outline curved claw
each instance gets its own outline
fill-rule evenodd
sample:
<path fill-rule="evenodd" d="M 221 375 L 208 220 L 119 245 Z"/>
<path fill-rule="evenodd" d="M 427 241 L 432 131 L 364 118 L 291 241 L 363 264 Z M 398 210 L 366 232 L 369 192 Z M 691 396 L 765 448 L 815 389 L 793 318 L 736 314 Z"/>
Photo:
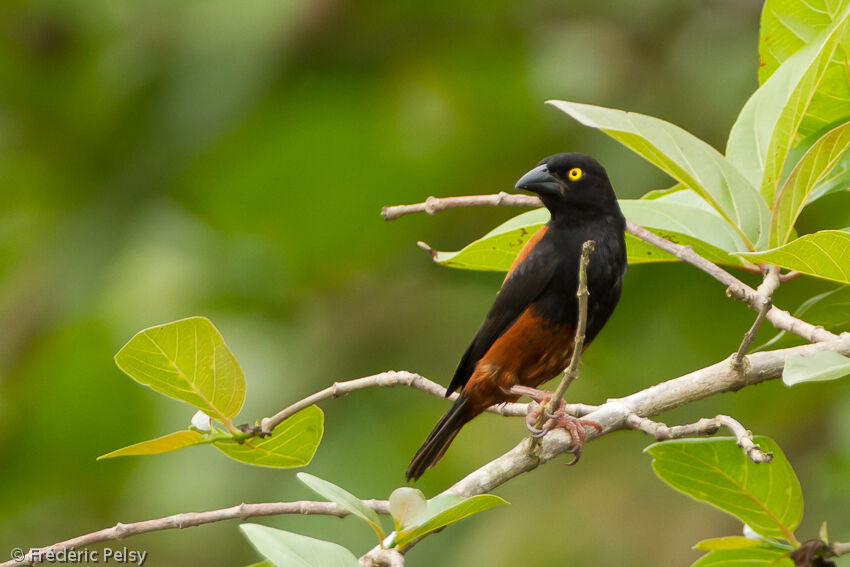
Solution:
<path fill-rule="evenodd" d="M 539 429 L 535 427 L 531 424 L 527 423 L 526 426 L 532 437 L 538 439 L 544 436 L 547 431 L 544 429 Z"/>

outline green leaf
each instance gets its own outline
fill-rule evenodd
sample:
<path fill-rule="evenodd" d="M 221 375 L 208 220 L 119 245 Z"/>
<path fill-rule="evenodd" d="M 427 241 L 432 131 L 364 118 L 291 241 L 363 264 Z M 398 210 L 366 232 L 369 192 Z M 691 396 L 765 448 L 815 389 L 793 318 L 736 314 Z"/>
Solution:
<path fill-rule="evenodd" d="M 734 253 L 753 263 L 764 263 L 782 267 L 817 277 L 833 280 L 844 283 L 850 283 L 850 232 L 838 230 L 825 230 L 803 236 L 784 245 L 770 250 L 747 253 Z"/>
<path fill-rule="evenodd" d="M 376 512 L 365 504 L 357 497 L 338 486 L 312 475 L 303 472 L 297 474 L 298 479 L 318 494 L 330 501 L 334 502 L 355 516 L 365 521 L 370 526 L 377 536 L 379 541 L 383 540 L 385 533 Z"/>
<path fill-rule="evenodd" d="M 435 252 L 434 261 L 444 266 L 472 270 L 507 271 L 510 267 L 514 259 L 525 244 L 549 219 L 549 212 L 544 208 L 539 208 L 516 216 L 497 227 L 482 237 L 456 252 Z"/>
<path fill-rule="evenodd" d="M 786 385 L 791 386 L 805 382 L 827 381 L 841 378 L 850 374 L 850 358 L 833 351 L 824 351 L 808 356 L 801 356 L 791 355 L 786 358 L 782 376 L 783 381 Z"/>
<path fill-rule="evenodd" d="M 391 515 L 394 521 L 396 531 L 400 531 L 418 522 L 422 516 L 426 513 L 428 503 L 423 494 L 420 490 L 409 487 L 400 487 L 393 491 L 389 498 L 389 507 Z"/>
<path fill-rule="evenodd" d="M 274 563 L 271 562 L 267 560 L 255 563 L 247 567 L 275 567 Z"/>
<path fill-rule="evenodd" d="M 814 42 L 799 50 L 785 61 L 776 71 L 748 100 L 732 128 L 726 150 L 727 157 L 759 191 L 767 204 L 773 204 L 786 158 L 800 131 L 801 124 L 808 111 L 812 99 L 825 77 L 825 73 L 847 24 L 849 12 L 845 10 Z"/>
<path fill-rule="evenodd" d="M 118 367 L 136 381 L 170 397 L 186 402 L 227 424 L 240 410 L 244 402 L 246 386 L 241 368 L 219 332 L 206 317 L 193 317 L 149 328 L 137 333 L 114 357 Z"/>
<path fill-rule="evenodd" d="M 836 16 L 849 4 L 848 0 L 819 0 L 815 2 L 808 0 L 766 0 L 761 14 L 759 40 L 759 82 L 763 83 L 777 70 L 781 63 L 813 40 L 834 22 Z"/>
<path fill-rule="evenodd" d="M 334 543 L 316 539 L 256 524 L 247 523 L 239 526 L 246 537 L 257 550 L 262 555 L 278 567 L 362 567 L 356 557 L 347 549 Z"/>
<path fill-rule="evenodd" d="M 846 152 L 833 169 L 810 194 L 806 203 L 807 205 L 824 196 L 841 191 L 850 191 L 850 152 Z"/>
<path fill-rule="evenodd" d="M 756 548 L 762 548 L 766 546 L 764 540 L 753 539 L 742 536 L 725 536 L 727 537 L 714 538 L 703 540 L 694 545 L 693 549 L 705 551 L 741 549 Z"/>
<path fill-rule="evenodd" d="M 717 215 L 700 208 L 674 202 L 667 198 L 660 198 L 655 200 L 620 200 L 619 204 L 626 218 L 644 227 L 674 232 L 703 242 L 723 251 L 747 252 L 747 248 L 735 229 L 727 222 Z"/>
<path fill-rule="evenodd" d="M 740 267 L 742 261 L 719 246 L 728 246 L 732 250 L 745 250 L 741 240 L 730 226 L 716 214 L 697 207 L 681 204 L 666 197 L 652 201 L 632 200 L 620 200 L 620 206 L 627 217 L 660 236 L 672 242 L 693 247 L 697 253 L 715 263 Z M 506 271 L 524 245 L 549 219 L 548 211 L 543 208 L 517 215 L 457 252 L 435 252 L 434 259 L 439 264 L 455 268 L 477 270 Z M 626 239 L 628 264 L 655 262 L 679 261 L 676 257 L 627 234 Z M 693 235 L 699 235 L 716 244 L 711 244 Z M 690 192 L 682 191 L 676 195 Z"/>
<path fill-rule="evenodd" d="M 719 550 L 708 553 L 692 564 L 690 567 L 794 567 L 793 561 L 788 557 L 788 551 L 770 548 L 753 548 L 749 549 Z"/>
<path fill-rule="evenodd" d="M 733 164 L 708 144 L 677 126 L 656 118 L 636 113 L 562 101 L 548 101 L 585 125 L 599 129 L 639 154 L 688 188 L 696 192 L 710 204 L 732 225 L 736 227 L 748 245 L 752 245 L 767 236 L 769 213 L 766 205 L 754 187 Z"/>
<path fill-rule="evenodd" d="M 425 512 L 419 519 L 417 523 L 397 533 L 394 542 L 395 547 L 402 547 L 407 543 L 428 533 L 472 515 L 506 503 L 502 498 L 489 494 L 482 494 L 468 498 L 452 495 L 440 495 L 429 501 Z"/>
<path fill-rule="evenodd" d="M 281 468 L 288 468 L 302 466 L 308 464 L 315 453 L 323 434 L 323 413 L 316 405 L 308 407 L 285 420 L 274 429 L 271 436 L 263 438 L 250 437 L 241 443 L 227 439 L 214 441 L 213 445 L 230 458 L 244 463 L 261 466 Z"/>
<path fill-rule="evenodd" d="M 184 430 L 171 433 L 158 438 L 145 441 L 121 448 L 106 454 L 97 457 L 98 460 L 123 456 L 152 455 L 168 452 L 195 445 L 205 443 L 205 437 L 199 432 L 192 430 Z"/>
<path fill-rule="evenodd" d="M 828 28 L 850 3 L 845 0 L 767 0 L 762 13 L 760 29 L 759 54 L 760 63 L 759 82 L 764 83 L 783 62 L 806 45 L 813 42 Z M 847 55 L 850 51 L 850 37 L 846 34 L 841 38 L 837 55 L 826 69 L 825 75 L 809 106 L 809 110 L 800 129 L 803 134 L 807 134 L 838 118 L 847 115 L 847 104 L 850 100 L 850 84 L 847 79 L 848 65 Z"/>
<path fill-rule="evenodd" d="M 796 164 L 776 196 L 771 218 L 769 246 L 776 247 L 786 243 L 791 235 L 797 218 L 808 201 L 809 196 L 816 190 L 821 182 L 843 157 L 843 153 L 850 147 L 850 120 L 830 130 L 815 142 Z"/>
<path fill-rule="evenodd" d="M 646 450 L 653 458 L 652 466 L 656 474 L 667 484 L 699 501 L 703 501 L 735 516 L 759 534 L 766 537 L 781 537 L 793 542 L 793 531 L 801 520 L 803 503 L 799 481 L 780 448 L 770 438 L 758 437 L 753 440 L 765 451 L 774 453 L 771 464 L 755 464 L 746 457 L 734 438 L 688 439 L 668 441 L 650 445 Z"/>

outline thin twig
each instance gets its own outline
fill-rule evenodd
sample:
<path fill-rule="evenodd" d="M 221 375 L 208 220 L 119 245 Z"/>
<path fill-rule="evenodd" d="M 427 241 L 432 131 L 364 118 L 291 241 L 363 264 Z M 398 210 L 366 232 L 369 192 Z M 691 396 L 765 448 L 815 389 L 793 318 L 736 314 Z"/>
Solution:
<path fill-rule="evenodd" d="M 771 463 L 773 455 L 762 451 L 758 445 L 754 443 L 751 432 L 745 429 L 742 424 L 729 416 L 719 415 L 713 418 L 703 418 L 694 423 L 670 427 L 663 423 L 654 421 L 631 413 L 626 420 L 626 425 L 630 428 L 642 431 L 652 436 L 659 441 L 674 439 L 691 436 L 712 435 L 722 427 L 726 427 L 735 435 L 738 445 L 753 463 Z"/>
<path fill-rule="evenodd" d="M 595 248 L 595 243 L 592 239 L 583 243 L 579 264 L 578 283 L 576 294 L 578 302 L 578 316 L 572 354 L 568 367 L 564 372 L 561 380 L 548 403 L 545 412 L 541 414 L 538 426 L 542 425 L 546 412 L 550 414 L 554 413 L 569 386 L 578 376 L 578 367 L 585 342 L 589 293 L 587 285 L 587 270 L 590 258 Z"/>
<path fill-rule="evenodd" d="M 39 564 L 48 553 L 74 549 L 102 542 L 123 539 L 130 536 L 171 529 L 182 529 L 226 520 L 289 514 L 337 516 L 341 518 L 351 514 L 346 510 L 333 502 L 297 501 L 286 502 L 243 504 L 227 508 L 195 513 L 183 513 L 151 520 L 124 524 L 119 522 L 114 526 L 41 548 L 29 551 L 19 560 L 15 559 L 1 563 L 0 567 L 29 566 Z M 381 514 L 389 514 L 389 502 L 380 500 L 363 500 L 364 504 Z"/>
<path fill-rule="evenodd" d="M 627 221 L 626 232 L 667 252 L 705 272 L 726 286 L 728 295 L 745 303 L 758 312 L 762 305 L 758 292 L 718 266 L 695 253 L 691 247 L 673 243 L 630 221 Z M 430 197 L 425 203 L 384 207 L 381 214 L 385 220 L 393 220 L 410 213 L 425 212 L 431 214 L 452 208 L 479 206 L 541 206 L 538 197 L 501 193 L 496 195 L 481 195 L 441 198 Z M 768 311 L 765 317 L 773 326 L 804 338 L 810 342 L 833 341 L 838 338 L 835 334 L 794 317 L 788 312 L 773 306 Z M 755 266 L 747 271 L 759 270 Z"/>
<path fill-rule="evenodd" d="M 309 406 L 325 400 L 343 396 L 351 392 L 373 387 L 392 387 L 402 385 L 417 389 L 439 398 L 445 398 L 446 388 L 420 375 L 404 371 L 387 371 L 379 374 L 342 382 L 338 382 L 291 405 L 272 416 L 260 420 L 258 433 L 267 435 L 284 420 Z M 528 413 L 528 404 L 507 403 L 487 408 L 489 412 L 505 416 L 513 417 L 524 416 Z M 457 398 L 458 394 L 454 393 L 447 398 L 452 401 Z"/>
<path fill-rule="evenodd" d="M 780 283 L 778 267 L 769 267 L 766 271 L 762 284 L 757 288 L 757 292 L 760 296 L 761 305 L 758 311 L 758 314 L 753 324 L 745 334 L 739 347 L 732 360 L 732 364 L 734 368 L 739 369 L 743 365 L 746 352 L 754 339 L 756 334 L 772 305 L 772 295 L 778 287 Z"/>
<path fill-rule="evenodd" d="M 431 196 L 427 198 L 425 202 L 408 205 L 399 205 L 383 207 L 381 214 L 384 220 L 394 220 L 409 214 L 425 212 L 430 215 L 449 209 L 479 206 L 512 206 L 539 207 L 543 205 L 538 197 L 530 195 L 512 194 L 501 192 L 497 194 L 462 196 L 439 198 Z"/>

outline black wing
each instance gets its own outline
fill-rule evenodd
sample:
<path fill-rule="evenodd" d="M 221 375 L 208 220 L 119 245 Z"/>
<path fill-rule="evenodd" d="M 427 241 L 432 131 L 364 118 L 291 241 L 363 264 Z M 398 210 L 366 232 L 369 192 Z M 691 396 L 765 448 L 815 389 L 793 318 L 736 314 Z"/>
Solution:
<path fill-rule="evenodd" d="M 446 393 L 447 397 L 455 390 L 464 386 L 470 378 L 477 362 L 483 357 L 493 344 L 544 290 L 552 279 L 557 268 L 557 262 L 553 262 L 550 255 L 535 252 L 543 247 L 539 246 L 523 261 L 518 265 L 504 283 L 486 317 L 460 361 Z"/>

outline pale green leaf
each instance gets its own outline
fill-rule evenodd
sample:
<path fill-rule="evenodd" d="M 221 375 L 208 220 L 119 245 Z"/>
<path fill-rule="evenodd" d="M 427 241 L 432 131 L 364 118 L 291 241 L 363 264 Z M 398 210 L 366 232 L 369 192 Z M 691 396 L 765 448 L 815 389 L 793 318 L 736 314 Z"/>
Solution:
<path fill-rule="evenodd" d="M 767 0 L 762 11 L 759 46 L 759 82 L 764 83 L 783 62 L 806 45 L 813 42 L 828 28 L 850 3 L 850 0 Z M 845 33 L 819 87 L 812 98 L 807 113 L 800 128 L 801 134 L 806 135 L 837 119 L 847 115 L 850 101 L 850 84 L 848 80 L 848 55 L 850 51 L 850 35 Z"/>
<path fill-rule="evenodd" d="M 525 244 L 549 219 L 549 212 L 544 208 L 540 208 L 516 216 L 495 228 L 481 238 L 471 243 L 458 252 L 435 252 L 434 261 L 444 266 L 472 270 L 499 271 L 508 271 L 514 259 Z"/>
<path fill-rule="evenodd" d="M 288 468 L 302 466 L 310 462 L 320 442 L 323 431 L 323 412 L 316 406 L 309 406 L 284 421 L 274 429 L 271 436 L 263 438 L 251 437 L 240 443 L 234 440 L 220 440 L 213 443 L 215 447 L 228 456 L 238 461 L 254 465 L 279 468 Z"/>
<path fill-rule="evenodd" d="M 821 182 L 836 165 L 850 146 L 850 120 L 830 130 L 815 142 L 796 164 L 777 194 L 772 213 L 771 220 L 769 247 L 775 247 L 786 243 L 791 236 L 796 220 L 811 195 L 818 187 Z"/>
<path fill-rule="evenodd" d="M 667 484 L 699 501 L 706 502 L 736 517 L 762 536 L 784 538 L 792 542 L 792 533 L 801 520 L 803 503 L 799 481 L 780 448 L 769 438 L 757 436 L 754 440 L 764 451 L 774 453 L 771 464 L 755 464 L 746 457 L 734 438 L 690 439 L 667 441 L 650 445 L 646 450 L 653 458 L 652 467 L 656 474 Z"/>
<path fill-rule="evenodd" d="M 803 236 L 780 247 L 765 251 L 736 254 L 753 263 L 764 263 L 782 267 L 810 275 L 845 283 L 850 283 L 850 232 L 839 230 L 825 230 Z"/>
<path fill-rule="evenodd" d="M 794 562 L 788 557 L 788 551 L 770 548 L 753 548 L 749 549 L 719 550 L 708 553 L 692 564 L 691 567 L 794 567 Z"/>
<path fill-rule="evenodd" d="M 118 367 L 136 381 L 168 396 L 188 403 L 225 423 L 238 414 L 243 404 L 246 390 L 244 377 L 241 368 L 219 332 L 209 320 L 203 317 L 193 317 L 149 328 L 138 333 L 114 356 Z"/>
<path fill-rule="evenodd" d="M 206 438 L 200 433 L 193 430 L 186 430 L 171 433 L 158 438 L 145 441 L 121 448 L 106 454 L 97 457 L 97 460 L 122 456 L 153 455 L 172 451 L 187 447 L 204 443 Z"/>
<path fill-rule="evenodd" d="M 726 150 L 727 157 L 759 191 L 766 202 L 773 204 L 787 155 L 801 133 L 800 127 L 814 95 L 820 86 L 841 38 L 847 26 L 849 11 L 845 10 L 815 41 L 800 49 L 786 60 L 776 71 L 748 100 L 732 128 Z"/>
<path fill-rule="evenodd" d="M 782 376 L 783 381 L 786 385 L 791 386 L 805 382 L 827 381 L 841 378 L 850 374 L 850 358 L 833 351 L 823 351 L 807 356 L 790 355 L 786 358 Z"/>
<path fill-rule="evenodd" d="M 409 487 L 399 487 L 393 491 L 389 498 L 389 505 L 390 513 L 394 521 L 396 531 L 400 531 L 418 522 L 425 513 L 429 504 L 420 490 Z"/>
<path fill-rule="evenodd" d="M 256 524 L 247 523 L 239 526 L 246 537 L 261 555 L 265 557 L 277 567 L 362 567 L 356 557 L 347 549 L 337 544 Z"/>
<path fill-rule="evenodd" d="M 693 549 L 705 551 L 726 550 L 756 548 L 764 548 L 766 545 L 763 540 L 753 539 L 742 536 L 728 536 L 703 540 L 694 545 Z"/>
<path fill-rule="evenodd" d="M 506 501 L 494 495 L 482 494 L 467 498 L 451 495 L 441 495 L 429 501 L 425 513 L 421 515 L 417 523 L 397 533 L 394 544 L 398 548 L 430 532 L 434 531 L 472 515 L 506 503 Z"/>
<path fill-rule="evenodd" d="M 297 473 L 298 479 L 318 494 L 330 501 L 334 502 L 355 516 L 363 520 L 370 526 L 377 536 L 379 541 L 383 540 L 385 534 L 379 518 L 376 512 L 365 504 L 358 498 L 349 492 L 334 484 L 307 473 Z"/>
<path fill-rule="evenodd" d="M 703 209 L 673 201 L 684 197 L 688 192 L 683 191 L 672 195 L 654 200 L 620 200 L 619 204 L 625 217 L 631 221 L 646 228 L 670 231 L 702 241 L 721 250 L 743 252 L 747 251 L 746 245 L 732 226 L 720 217 Z"/>
<path fill-rule="evenodd" d="M 599 129 L 628 147 L 655 165 L 688 188 L 696 192 L 710 204 L 732 225 L 736 227 L 748 245 L 753 245 L 762 238 L 767 239 L 769 212 L 766 205 L 753 185 L 727 159 L 708 144 L 677 126 L 656 118 L 636 113 L 582 104 L 560 101 L 548 101 L 586 126 Z"/>

